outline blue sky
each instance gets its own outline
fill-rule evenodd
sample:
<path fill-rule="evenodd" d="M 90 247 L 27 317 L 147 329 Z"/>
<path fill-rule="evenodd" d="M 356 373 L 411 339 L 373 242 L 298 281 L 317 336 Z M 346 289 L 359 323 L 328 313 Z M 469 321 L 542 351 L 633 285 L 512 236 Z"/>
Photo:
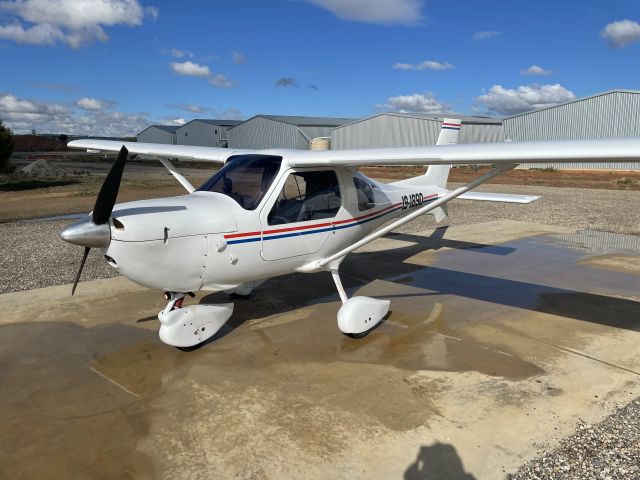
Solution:
<path fill-rule="evenodd" d="M 258 113 L 359 117 L 385 110 L 507 115 L 615 88 L 640 89 L 640 1 L 626 0 L 568 2 L 540 0 L 533 2 L 459 0 L 455 3 L 414 0 L 244 0 L 227 1 L 93 0 L 0 0 L 0 118 L 16 131 L 58 132 L 101 135 L 132 135 L 151 123 L 178 123 L 195 118 L 247 118 Z"/>

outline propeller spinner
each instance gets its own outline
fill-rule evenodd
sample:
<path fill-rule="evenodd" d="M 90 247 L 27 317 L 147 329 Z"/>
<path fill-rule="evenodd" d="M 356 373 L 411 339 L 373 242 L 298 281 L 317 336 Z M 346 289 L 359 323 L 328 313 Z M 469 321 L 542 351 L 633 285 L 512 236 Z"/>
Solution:
<path fill-rule="evenodd" d="M 66 242 L 85 247 L 81 262 L 72 289 L 72 295 L 74 294 L 88 255 L 91 248 L 105 248 L 110 244 L 111 236 L 108 221 L 114 208 L 122 178 L 123 173 L 128 154 L 126 147 L 122 146 L 117 158 L 106 177 L 97 196 L 91 217 L 75 223 L 67 227 L 60 233 L 60 237 Z"/>

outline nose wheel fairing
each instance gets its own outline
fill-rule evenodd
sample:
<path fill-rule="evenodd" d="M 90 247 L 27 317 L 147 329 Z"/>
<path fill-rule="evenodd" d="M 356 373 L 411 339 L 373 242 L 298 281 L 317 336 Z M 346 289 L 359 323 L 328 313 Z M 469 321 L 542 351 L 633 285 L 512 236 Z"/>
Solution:
<path fill-rule="evenodd" d="M 207 340 L 220 330 L 233 313 L 234 303 L 216 305 L 193 305 L 173 309 L 168 311 L 164 310 L 157 315 L 161 325 L 159 332 L 160 339 L 167 344 L 178 347 L 190 347 L 195 346 Z"/>

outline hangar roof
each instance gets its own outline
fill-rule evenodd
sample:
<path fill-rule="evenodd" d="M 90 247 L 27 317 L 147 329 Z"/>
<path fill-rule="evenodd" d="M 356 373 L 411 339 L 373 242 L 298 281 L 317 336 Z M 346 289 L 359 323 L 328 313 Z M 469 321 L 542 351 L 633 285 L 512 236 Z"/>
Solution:
<path fill-rule="evenodd" d="M 219 126 L 235 126 L 244 122 L 239 120 L 217 119 L 194 119 L 181 126 L 182 127 L 194 122 L 199 122 Z"/>
<path fill-rule="evenodd" d="M 156 128 L 164 131 L 168 133 L 176 133 L 176 132 L 179 127 L 180 126 L 168 125 L 162 125 L 156 124 L 158 125 L 151 125 L 143 130 L 143 131 L 139 132 L 138 135 L 142 134 L 142 133 L 151 128 Z"/>
<path fill-rule="evenodd" d="M 640 94 L 640 90 L 620 89 L 611 90 L 588 96 L 578 98 L 565 102 L 550 106 L 540 108 L 532 110 L 518 114 L 505 117 L 505 119 L 509 119 L 534 113 L 555 108 L 574 103 L 588 100 L 599 97 L 617 93 Z"/>
<path fill-rule="evenodd" d="M 258 117 L 298 126 L 322 126 L 335 127 L 352 121 L 355 119 L 349 118 L 321 117 L 293 116 L 277 115 L 269 115 L 259 114 L 247 120 L 247 122 Z"/>

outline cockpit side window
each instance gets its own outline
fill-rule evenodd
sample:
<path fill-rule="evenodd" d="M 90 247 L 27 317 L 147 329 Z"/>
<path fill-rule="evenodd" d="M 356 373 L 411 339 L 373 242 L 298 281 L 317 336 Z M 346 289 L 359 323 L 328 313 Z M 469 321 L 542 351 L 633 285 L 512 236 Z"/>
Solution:
<path fill-rule="evenodd" d="M 261 155 L 238 155 L 230 158 L 223 168 L 196 190 L 221 193 L 233 199 L 243 208 L 247 210 L 254 210 L 259 204 L 275 178 L 280 168 L 282 157 Z"/>
<path fill-rule="evenodd" d="M 341 203 L 340 187 L 335 171 L 312 171 L 310 172 L 296 172 L 289 175 L 279 195 L 268 216 L 268 225 L 276 225 L 322 219 L 333 218 L 338 213 Z"/>
<path fill-rule="evenodd" d="M 356 190 L 358 207 L 359 211 L 365 211 L 371 209 L 375 206 L 375 197 L 372 185 L 364 178 L 356 174 L 353 178 L 354 185 Z"/>

